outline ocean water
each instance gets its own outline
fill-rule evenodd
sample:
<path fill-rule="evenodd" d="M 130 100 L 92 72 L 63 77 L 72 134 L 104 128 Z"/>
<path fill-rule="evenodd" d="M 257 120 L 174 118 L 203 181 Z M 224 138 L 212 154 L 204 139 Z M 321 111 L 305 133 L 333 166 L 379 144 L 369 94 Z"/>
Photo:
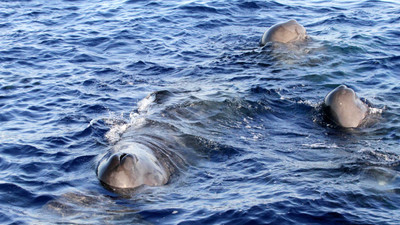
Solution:
<path fill-rule="evenodd" d="M 0 3 L 0 222 L 4 224 L 244 224 L 400 224 L 400 218 L 400 81 L 400 4 L 395 1 L 370 0 L 362 1 L 289 0 L 265 1 L 240 0 L 230 1 L 155 1 L 127 0 L 103 1 L 57 0 L 53 1 L 35 0 L 6 1 Z M 115 192 L 104 187 L 96 178 L 96 163 L 120 139 L 147 142 L 180 154 L 186 164 L 175 174 L 167 185 L 159 187 L 142 187 L 133 191 Z M 354 129 L 341 129 L 327 121 L 320 109 L 325 95 L 341 83 L 353 88 L 373 109 L 367 125 Z M 294 18 L 306 28 L 311 40 L 299 46 L 259 46 L 260 37 L 271 25 Z"/>

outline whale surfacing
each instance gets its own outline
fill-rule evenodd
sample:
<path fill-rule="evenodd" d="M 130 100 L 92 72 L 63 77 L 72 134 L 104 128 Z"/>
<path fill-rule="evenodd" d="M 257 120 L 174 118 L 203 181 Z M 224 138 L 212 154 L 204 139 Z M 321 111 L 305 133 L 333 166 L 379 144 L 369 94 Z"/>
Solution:
<path fill-rule="evenodd" d="M 118 145 L 114 147 L 114 152 L 107 155 L 99 162 L 97 170 L 97 175 L 100 181 L 113 188 L 135 188 L 143 185 L 154 186 L 158 186 L 166 184 L 169 180 L 170 175 L 170 171 L 166 168 L 164 164 L 159 161 L 153 151 L 145 145 L 133 142 Z"/>
<path fill-rule="evenodd" d="M 305 40 L 307 38 L 306 29 L 295 20 L 294 21 L 293 19 L 286 22 L 277 24 L 268 29 L 264 34 L 261 39 L 260 44 L 262 46 L 266 45 L 269 42 L 273 42 L 288 43 L 292 42 Z"/>
<path fill-rule="evenodd" d="M 349 88 L 345 85 L 341 85 L 328 93 L 324 100 L 324 103 L 327 109 L 329 115 L 334 122 L 338 125 L 345 128 L 354 128 L 359 126 L 362 122 L 366 116 L 368 111 L 368 107 L 365 103 L 360 100 L 356 94 L 353 89 Z"/>

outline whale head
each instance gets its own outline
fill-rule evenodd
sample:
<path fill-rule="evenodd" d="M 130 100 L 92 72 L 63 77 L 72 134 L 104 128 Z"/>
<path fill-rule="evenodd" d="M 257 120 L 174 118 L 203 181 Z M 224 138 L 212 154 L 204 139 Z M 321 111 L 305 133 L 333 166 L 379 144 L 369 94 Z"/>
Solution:
<path fill-rule="evenodd" d="M 135 188 L 144 185 L 153 186 L 157 186 L 165 184 L 168 182 L 168 174 L 152 153 L 142 149 L 137 149 L 133 152 L 129 148 L 128 151 L 120 151 L 103 158 L 98 165 L 97 172 L 99 180 L 108 186 L 119 189 L 126 188 Z"/>
<path fill-rule="evenodd" d="M 354 91 L 354 90 L 344 85 L 341 85 L 328 93 L 324 100 L 324 103 L 327 108 L 329 115 L 334 122 L 341 127 L 350 128 L 358 127 L 367 114 L 368 109 L 365 103 L 360 100 Z"/>
<path fill-rule="evenodd" d="M 307 37 L 306 29 L 295 20 L 293 20 L 293 19 L 283 23 L 277 24 L 268 29 L 261 38 L 260 45 L 264 46 L 265 45 L 269 42 L 274 42 L 287 43 L 304 40 L 308 38 Z"/>

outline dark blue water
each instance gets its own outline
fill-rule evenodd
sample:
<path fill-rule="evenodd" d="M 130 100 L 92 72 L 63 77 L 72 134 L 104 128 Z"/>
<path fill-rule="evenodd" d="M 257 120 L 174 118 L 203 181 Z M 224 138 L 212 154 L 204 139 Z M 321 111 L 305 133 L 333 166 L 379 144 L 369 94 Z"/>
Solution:
<path fill-rule="evenodd" d="M 23 0 L 0 2 L 0 223 L 9 224 L 68 223 L 91 224 L 313 224 L 400 224 L 400 127 L 399 123 L 400 107 L 400 5 L 394 1 L 273 1 L 85 1 L 73 0 L 58 1 Z M 96 176 L 96 162 L 119 139 L 136 136 L 178 152 L 187 160 L 187 165 L 176 174 L 167 185 L 160 187 L 144 187 L 132 193 L 115 193 L 102 186 Z M 376 109 L 368 126 L 350 130 L 338 128 L 324 120 L 320 104 L 327 93 L 340 84 L 347 84 Z M 259 48 L 259 40 L 268 26 L 294 18 L 304 26 L 313 40 L 295 48 Z"/>

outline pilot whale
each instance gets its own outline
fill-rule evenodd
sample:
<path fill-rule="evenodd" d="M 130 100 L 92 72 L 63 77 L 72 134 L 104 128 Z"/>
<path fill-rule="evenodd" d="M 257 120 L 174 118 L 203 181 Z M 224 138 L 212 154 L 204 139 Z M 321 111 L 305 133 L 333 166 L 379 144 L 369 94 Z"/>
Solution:
<path fill-rule="evenodd" d="M 115 189 L 132 189 L 143 185 L 154 186 L 160 186 L 168 183 L 172 174 L 176 168 L 171 159 L 175 157 L 153 145 L 146 145 L 146 144 L 122 140 L 115 145 L 99 162 L 97 168 L 97 175 L 99 180 L 108 187 Z"/>
<path fill-rule="evenodd" d="M 260 45 L 263 46 L 267 44 L 269 42 L 274 42 L 287 43 L 305 40 L 307 37 L 306 29 L 295 20 L 294 21 L 293 19 L 286 22 L 277 24 L 268 29 L 263 35 L 260 41 Z"/>
<path fill-rule="evenodd" d="M 365 118 L 368 112 L 368 107 L 365 103 L 360 100 L 356 94 L 353 89 L 349 88 L 345 85 L 341 85 L 336 88 L 326 95 L 324 102 L 325 107 L 327 111 L 329 117 L 338 125 L 345 128 L 354 128 L 360 126 Z"/>

